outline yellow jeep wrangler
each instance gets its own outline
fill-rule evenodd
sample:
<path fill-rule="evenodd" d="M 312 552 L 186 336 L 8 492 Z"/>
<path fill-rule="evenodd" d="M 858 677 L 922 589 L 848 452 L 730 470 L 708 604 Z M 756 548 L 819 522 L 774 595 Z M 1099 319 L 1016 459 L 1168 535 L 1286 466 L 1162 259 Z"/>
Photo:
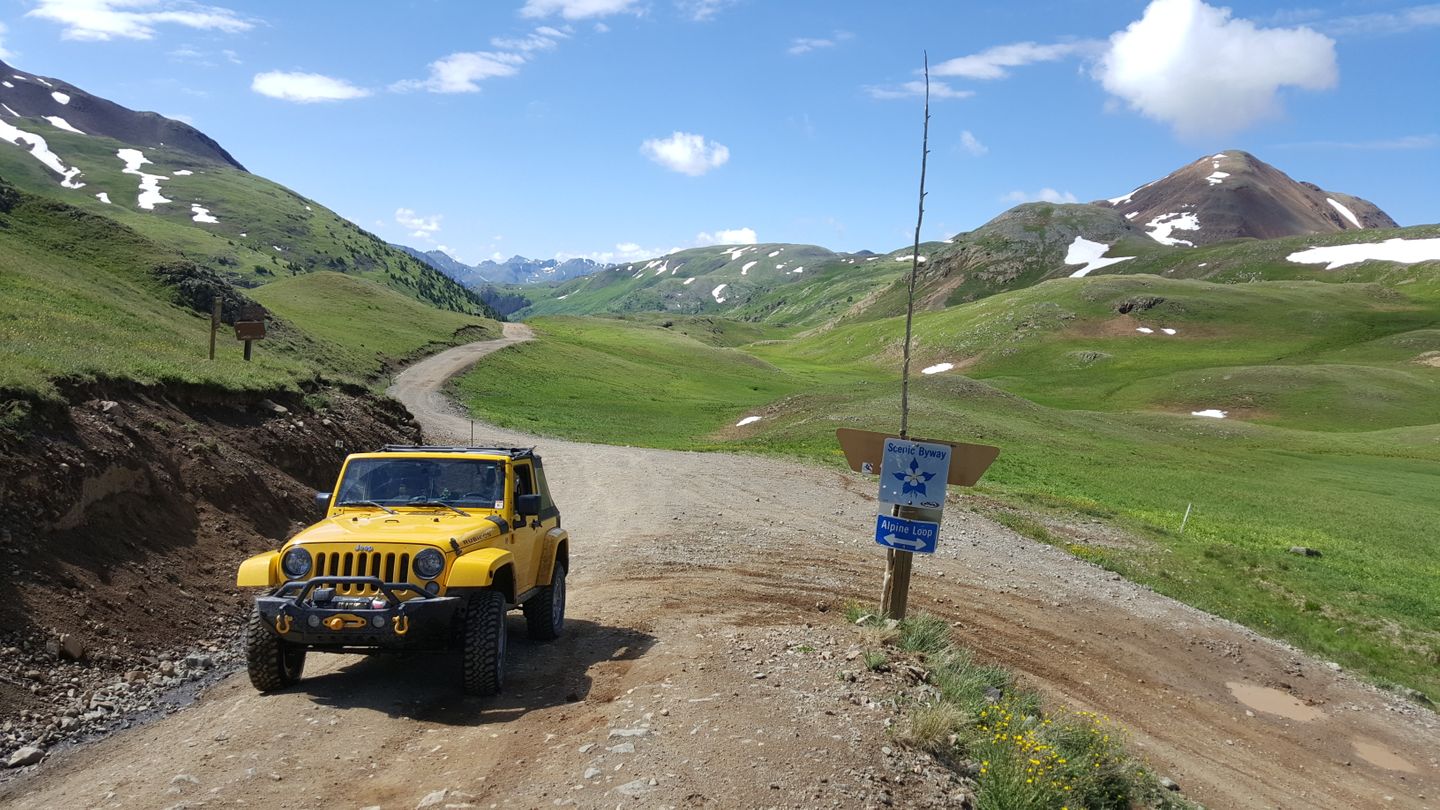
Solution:
<path fill-rule="evenodd" d="M 360 653 L 457 648 L 462 652 L 463 689 L 474 694 L 495 694 L 504 683 L 507 611 L 521 607 L 531 639 L 554 640 L 563 630 L 568 562 L 568 535 L 560 527 L 560 514 L 549 493 L 540 456 L 525 448 L 389 446 L 376 452 L 349 455 L 343 466 L 333 493 L 318 493 L 315 498 L 325 517 L 275 550 L 245 560 L 238 570 L 237 585 L 269 589 L 257 599 L 246 630 L 248 677 L 264 693 L 287 687 L 300 679 L 307 650 Z"/>

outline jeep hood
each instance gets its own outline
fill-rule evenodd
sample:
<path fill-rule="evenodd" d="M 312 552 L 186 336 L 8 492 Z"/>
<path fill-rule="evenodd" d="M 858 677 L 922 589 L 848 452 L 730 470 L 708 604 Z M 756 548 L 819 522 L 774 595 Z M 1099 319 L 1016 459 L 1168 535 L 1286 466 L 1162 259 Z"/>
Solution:
<path fill-rule="evenodd" d="M 501 518 L 473 513 L 467 518 L 456 514 L 438 514 L 431 512 L 402 512 L 396 515 L 383 514 L 363 515 L 346 514 L 329 518 L 306 529 L 288 541 L 287 545 L 336 543 L 341 544 L 366 544 L 393 543 L 429 545 L 447 549 L 452 538 L 462 545 L 480 541 L 501 534 Z"/>

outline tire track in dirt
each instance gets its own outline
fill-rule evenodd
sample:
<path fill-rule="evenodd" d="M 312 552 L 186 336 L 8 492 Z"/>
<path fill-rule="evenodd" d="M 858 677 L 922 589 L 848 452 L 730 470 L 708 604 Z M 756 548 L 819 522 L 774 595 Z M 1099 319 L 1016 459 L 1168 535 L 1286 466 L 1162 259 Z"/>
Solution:
<path fill-rule="evenodd" d="M 253 804 L 412 807 L 431 790 L 450 789 L 478 806 L 531 807 L 555 805 L 863 806 L 885 797 L 902 806 L 940 805 L 949 789 L 921 776 L 890 783 L 884 755 L 886 716 L 837 683 L 844 652 L 854 635 L 816 602 L 870 601 L 878 589 L 882 556 L 868 539 L 873 483 L 856 475 L 767 458 L 594 445 L 531 437 L 476 424 L 477 439 L 538 445 L 572 539 L 571 628 L 552 645 L 527 642 L 512 616 L 512 666 L 506 694 L 489 702 L 459 696 L 453 655 L 361 659 L 321 655 L 297 689 L 260 697 L 240 675 L 229 678 L 188 711 L 60 756 L 0 791 L 0 802 L 22 806 L 167 806 L 185 801 L 228 807 L 241 798 Z M 958 637 L 987 657 L 1014 667 L 1054 699 L 1115 718 L 1154 766 L 1210 807 L 1425 807 L 1440 793 L 1440 733 L 1435 716 L 1248 630 L 1189 608 L 958 508 L 947 512 L 941 553 L 917 563 L 911 606 L 951 619 Z M 451 349 L 403 371 L 392 388 L 436 443 L 467 442 L 471 423 L 442 393 L 445 381 L 488 353 L 530 338 L 527 327 L 507 323 L 505 339 Z M 1230 695 L 1231 682 L 1287 689 L 1325 714 L 1308 724 L 1250 709 Z M 1413 773 L 1370 762 L 1356 743 L 1408 761 Z"/>

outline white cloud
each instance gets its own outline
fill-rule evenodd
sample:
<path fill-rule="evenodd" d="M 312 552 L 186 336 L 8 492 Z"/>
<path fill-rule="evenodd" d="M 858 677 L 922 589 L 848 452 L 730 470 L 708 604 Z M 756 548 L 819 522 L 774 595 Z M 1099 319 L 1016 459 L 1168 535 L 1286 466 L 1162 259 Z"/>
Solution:
<path fill-rule="evenodd" d="M 510 51 L 522 54 L 528 54 L 534 51 L 555 49 L 559 40 L 568 39 L 571 35 L 565 31 L 548 26 L 543 26 L 535 29 L 531 34 L 520 37 L 495 37 L 491 39 L 492 46 L 503 51 Z"/>
<path fill-rule="evenodd" d="M 435 93 L 457 93 L 478 92 L 480 88 L 478 82 L 491 78 L 514 76 L 526 59 L 520 54 L 504 52 L 460 52 L 449 55 L 429 64 L 430 77 L 424 80 L 406 80 L 390 85 L 394 91 L 425 90 Z"/>
<path fill-rule="evenodd" d="M 976 138 L 970 130 L 963 130 L 961 134 L 961 145 L 966 151 L 975 156 L 982 156 L 988 153 L 988 148 Z"/>
<path fill-rule="evenodd" d="M 1321 148 L 1355 150 L 1402 150 L 1440 148 L 1440 134 L 1431 133 L 1424 135 L 1412 135 L 1364 141 L 1314 141 L 1298 143 L 1282 144 L 1282 148 Z"/>
<path fill-rule="evenodd" d="M 958 76 L 973 79 L 985 80 L 1002 78 L 1008 75 L 1006 68 L 1017 67 L 1038 62 L 1054 61 L 1073 55 L 1095 50 L 1100 46 L 1091 40 L 1043 45 L 1032 42 L 1024 42 L 996 46 L 976 54 L 950 59 L 931 68 L 931 74 L 938 76 Z"/>
<path fill-rule="evenodd" d="M 613 250 L 599 251 L 587 253 L 578 253 L 558 252 L 554 255 L 556 260 L 562 262 L 576 258 L 585 258 L 603 264 L 608 264 L 614 262 L 631 262 L 666 255 L 684 249 L 679 247 L 673 247 L 668 250 L 656 248 L 646 248 L 637 243 L 626 242 L 616 244 Z"/>
<path fill-rule="evenodd" d="M 271 71 L 255 75 L 252 84 L 252 90 L 262 95 L 288 101 L 307 103 L 346 100 L 370 96 L 370 91 L 356 86 L 344 80 L 313 73 Z"/>
<path fill-rule="evenodd" d="M 735 4 L 739 0 L 677 0 L 676 6 L 693 22 L 704 22 L 714 18 L 719 12 L 728 7 Z"/>
<path fill-rule="evenodd" d="M 673 171 L 693 176 L 699 176 L 726 163 L 729 158 L 729 149 L 723 145 L 706 139 L 701 135 L 675 131 L 670 138 L 645 140 L 641 146 L 641 151 L 653 161 Z"/>
<path fill-rule="evenodd" d="M 1342 17 L 1331 20 L 1318 22 L 1317 26 L 1326 31 L 1337 35 L 1360 34 L 1378 35 L 1407 33 L 1417 29 L 1440 26 L 1440 4 L 1430 4 L 1402 9 L 1394 12 L 1384 12 Z"/>
<path fill-rule="evenodd" d="M 838 31 L 828 38 L 814 38 L 802 37 L 793 39 L 792 44 L 786 51 L 792 55 L 801 55 L 815 50 L 833 47 L 840 43 L 853 38 L 853 34 L 843 31 Z"/>
<path fill-rule="evenodd" d="M 7 28 L 4 23 L 0 23 L 0 59 L 14 59 L 14 54 L 4 48 L 4 38 L 7 32 Z"/>
<path fill-rule="evenodd" d="M 170 0 L 39 0 L 39 4 L 25 15 L 58 23 L 63 26 L 62 39 L 106 41 L 118 38 L 146 40 L 154 38 L 158 25 L 174 25 L 194 29 L 236 33 L 253 29 L 254 23 L 230 9 L 189 2 L 174 2 Z"/>
<path fill-rule="evenodd" d="M 594 32 L 602 34 L 607 33 L 611 30 L 609 26 L 602 22 L 596 22 L 594 25 Z"/>
<path fill-rule="evenodd" d="M 574 20 L 605 16 L 621 13 L 638 13 L 638 0 L 527 0 L 520 11 L 521 16 L 532 18 L 540 18 L 558 15 L 566 19 Z"/>
<path fill-rule="evenodd" d="M 696 246 L 743 244 L 756 244 L 758 240 L 756 232 L 751 228 L 746 228 L 720 230 L 713 233 L 704 232 L 698 233 L 695 240 Z"/>
<path fill-rule="evenodd" d="M 926 90 L 925 83 L 917 79 L 898 86 L 865 86 L 864 91 L 874 99 L 886 100 L 924 97 Z M 929 87 L 929 94 L 932 99 L 959 99 L 968 98 L 974 95 L 973 91 L 954 89 L 944 82 L 932 80 Z"/>
<path fill-rule="evenodd" d="M 1061 192 L 1052 188 L 1046 187 L 1037 192 L 1032 194 L 1017 190 L 1009 192 L 1001 197 L 1001 201 L 1011 203 L 1040 202 L 1075 204 L 1078 200 L 1075 195 L 1069 192 Z"/>
<path fill-rule="evenodd" d="M 1145 116 L 1168 124 L 1181 136 L 1229 134 L 1280 113 L 1279 89 L 1288 85 L 1315 90 L 1333 87 L 1339 77 L 1333 40 L 1306 27 L 1261 29 L 1249 20 L 1232 18 L 1230 9 L 1211 7 L 1200 0 L 1153 0 L 1138 21 L 1113 36 L 1094 73 L 1105 89 Z"/>
<path fill-rule="evenodd" d="M 409 236 L 424 241 L 429 241 L 440 229 L 441 214 L 424 217 L 419 216 L 411 209 L 401 207 L 397 209 L 394 216 L 396 222 L 406 229 L 410 231 Z"/>

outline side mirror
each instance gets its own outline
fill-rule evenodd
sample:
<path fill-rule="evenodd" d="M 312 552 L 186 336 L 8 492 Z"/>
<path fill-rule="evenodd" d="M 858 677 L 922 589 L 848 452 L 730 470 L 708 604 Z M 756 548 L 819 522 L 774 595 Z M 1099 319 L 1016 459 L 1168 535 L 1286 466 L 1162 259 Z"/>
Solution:
<path fill-rule="evenodd" d="M 317 492 L 314 497 L 315 508 L 323 516 L 328 509 L 332 493 L 321 493 Z"/>
<path fill-rule="evenodd" d="M 517 514 L 521 517 L 533 517 L 538 516 L 541 510 L 541 496 L 537 493 L 518 496 L 516 507 Z"/>

